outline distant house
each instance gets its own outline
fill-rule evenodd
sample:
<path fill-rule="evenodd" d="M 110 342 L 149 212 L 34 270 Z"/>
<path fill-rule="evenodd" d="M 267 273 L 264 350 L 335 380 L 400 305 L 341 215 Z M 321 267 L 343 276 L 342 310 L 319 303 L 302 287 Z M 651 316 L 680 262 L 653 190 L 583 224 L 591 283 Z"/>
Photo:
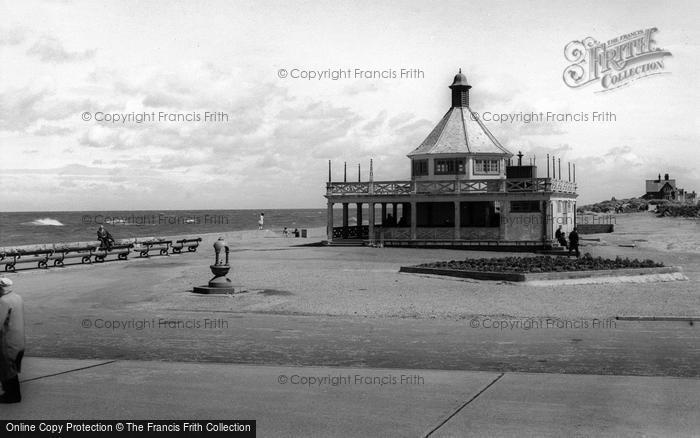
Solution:
<path fill-rule="evenodd" d="M 642 198 L 652 200 L 650 199 L 669 200 L 683 202 L 687 201 L 694 202 L 696 201 L 696 195 L 695 191 L 688 193 L 683 189 L 676 186 L 676 179 L 670 179 L 668 174 L 665 174 L 663 181 L 661 178 L 661 173 L 656 180 L 646 180 L 646 193 Z"/>

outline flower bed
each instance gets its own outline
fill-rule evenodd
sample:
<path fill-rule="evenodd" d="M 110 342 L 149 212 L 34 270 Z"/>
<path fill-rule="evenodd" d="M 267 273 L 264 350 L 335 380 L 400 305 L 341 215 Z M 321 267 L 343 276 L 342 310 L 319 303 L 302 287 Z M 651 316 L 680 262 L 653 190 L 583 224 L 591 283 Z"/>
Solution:
<path fill-rule="evenodd" d="M 489 272 L 537 273 L 554 272 L 591 271 L 624 269 L 643 268 L 655 268 L 664 267 L 663 263 L 657 263 L 649 259 L 641 261 L 637 259 L 631 260 L 627 258 L 606 259 L 599 257 L 593 257 L 587 253 L 583 257 L 577 258 L 541 256 L 467 259 L 460 261 L 451 261 L 435 262 L 418 265 L 419 268 L 445 269 L 463 271 Z"/>

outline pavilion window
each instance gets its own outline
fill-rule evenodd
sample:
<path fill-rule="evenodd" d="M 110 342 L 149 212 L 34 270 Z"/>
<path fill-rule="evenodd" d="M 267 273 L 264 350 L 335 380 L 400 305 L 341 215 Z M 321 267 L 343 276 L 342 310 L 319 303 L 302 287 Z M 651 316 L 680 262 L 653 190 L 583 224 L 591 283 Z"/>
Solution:
<path fill-rule="evenodd" d="M 468 202 L 460 202 L 460 209 L 461 212 L 460 217 L 461 220 L 460 227 L 498 227 L 500 222 L 500 213 L 496 211 L 496 203 L 493 201 L 472 201 Z"/>
<path fill-rule="evenodd" d="M 455 214 L 454 213 L 454 202 L 418 202 L 416 205 L 416 212 L 417 226 L 434 228 L 441 227 L 454 227 Z"/>
<path fill-rule="evenodd" d="M 540 201 L 511 201 L 510 210 L 513 213 L 527 213 L 540 212 Z"/>
<path fill-rule="evenodd" d="M 500 160 L 496 159 L 494 160 L 474 160 L 474 174 L 500 174 Z"/>
<path fill-rule="evenodd" d="M 465 158 L 456 158 L 452 159 L 435 159 L 435 175 L 448 175 L 465 174 L 466 167 L 465 164 Z"/>
<path fill-rule="evenodd" d="M 457 159 L 456 162 L 457 169 L 457 173 L 462 174 L 466 174 L 466 172 L 465 159 Z"/>
<path fill-rule="evenodd" d="M 422 160 L 413 160 L 413 167 L 412 165 L 413 176 L 425 176 L 429 174 L 428 169 L 428 162 L 427 158 Z"/>

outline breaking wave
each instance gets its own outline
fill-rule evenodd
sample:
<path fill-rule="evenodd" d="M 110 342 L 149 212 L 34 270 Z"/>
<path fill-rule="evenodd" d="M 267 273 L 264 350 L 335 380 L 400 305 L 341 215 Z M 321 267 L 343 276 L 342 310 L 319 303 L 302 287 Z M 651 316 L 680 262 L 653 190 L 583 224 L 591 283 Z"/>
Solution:
<path fill-rule="evenodd" d="M 21 225 L 47 226 L 64 226 L 64 224 L 59 221 L 55 219 L 49 218 L 43 218 L 41 219 L 37 219 L 33 221 L 24 223 Z"/>

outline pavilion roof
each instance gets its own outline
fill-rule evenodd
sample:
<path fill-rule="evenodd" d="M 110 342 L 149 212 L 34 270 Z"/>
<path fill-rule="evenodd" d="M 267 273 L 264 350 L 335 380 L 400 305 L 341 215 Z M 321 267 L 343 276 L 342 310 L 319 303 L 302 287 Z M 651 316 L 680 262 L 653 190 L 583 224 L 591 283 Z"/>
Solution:
<path fill-rule="evenodd" d="M 468 106 L 452 106 L 424 141 L 414 150 L 408 156 L 427 154 L 445 154 L 458 153 L 481 154 L 491 154 L 512 156 L 513 154 L 503 146 L 499 142 L 478 117 Z"/>

